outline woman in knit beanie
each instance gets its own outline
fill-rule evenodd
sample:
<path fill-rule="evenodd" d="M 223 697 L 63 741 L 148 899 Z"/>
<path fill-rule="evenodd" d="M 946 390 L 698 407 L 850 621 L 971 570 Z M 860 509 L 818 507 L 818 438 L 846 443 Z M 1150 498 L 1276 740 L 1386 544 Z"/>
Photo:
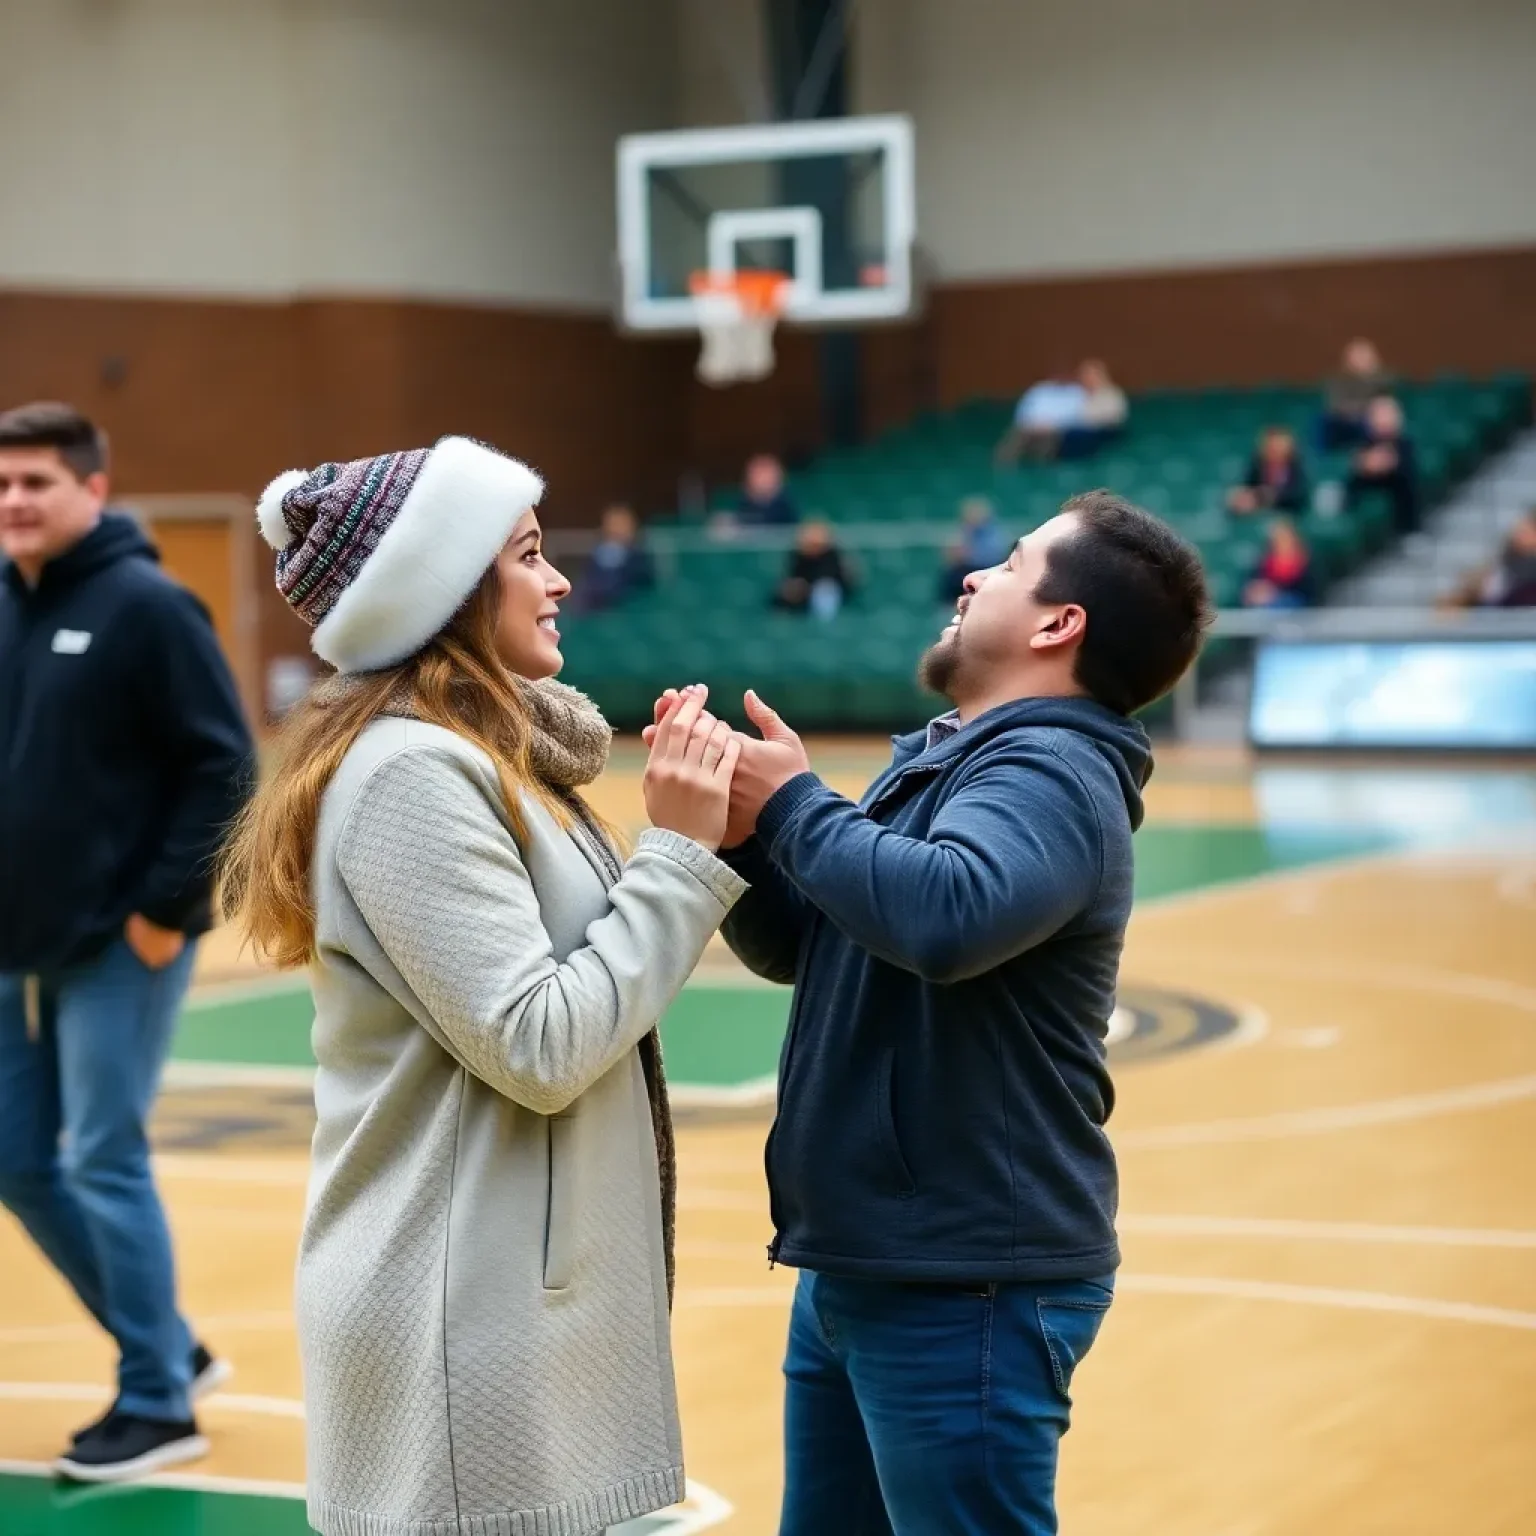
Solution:
<path fill-rule="evenodd" d="M 285 722 L 275 765 L 234 835 L 224 863 L 224 903 L 260 951 L 281 965 L 308 965 L 314 992 L 317 1132 L 297 1280 L 297 1318 L 305 1380 L 311 1524 L 326 1536 L 585 1536 L 683 1498 L 684 1480 L 669 1339 L 674 1160 L 656 1026 L 744 886 L 717 857 L 737 748 L 694 688 L 673 702 L 652 749 L 643 787 L 653 826 L 626 858 L 580 795 L 605 766 L 612 732 L 589 700 L 552 680 L 561 665 L 556 614 L 570 584 L 544 560 L 535 510 L 543 484 L 526 466 L 461 437 L 433 448 L 281 475 L 261 498 L 257 518 L 277 553 L 277 582 L 337 675 L 318 684 Z"/>

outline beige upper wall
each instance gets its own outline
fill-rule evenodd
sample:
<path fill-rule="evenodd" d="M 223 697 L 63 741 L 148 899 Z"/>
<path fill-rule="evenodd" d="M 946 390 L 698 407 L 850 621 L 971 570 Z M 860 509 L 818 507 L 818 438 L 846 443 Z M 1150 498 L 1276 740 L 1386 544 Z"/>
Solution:
<path fill-rule="evenodd" d="M 674 122 L 677 127 L 721 126 L 768 119 L 771 112 L 764 0 L 672 0 L 677 64 Z"/>
<path fill-rule="evenodd" d="M 1536 2 L 1519 0 L 1177 0 L 870 0 L 859 9 L 854 91 L 861 111 L 909 109 L 917 120 L 919 229 L 943 280 L 1489 245 L 1536 240 Z"/>
<path fill-rule="evenodd" d="M 677 90 L 669 0 L 181 0 L 0 0 L 0 283 L 272 295 L 329 290 L 606 308 L 612 289 L 614 141 L 620 133 L 667 125 Z"/>
<path fill-rule="evenodd" d="M 0 284 L 268 295 L 331 290 L 606 309 L 612 295 L 614 141 L 621 132 L 748 119 L 767 78 L 759 0 L 0 0 Z M 854 96 L 861 111 L 910 110 L 918 123 L 919 230 L 942 279 L 1155 267 L 1307 255 L 1493 245 L 1536 238 L 1536 0 L 1093 0 L 865 0 L 855 9 Z"/>

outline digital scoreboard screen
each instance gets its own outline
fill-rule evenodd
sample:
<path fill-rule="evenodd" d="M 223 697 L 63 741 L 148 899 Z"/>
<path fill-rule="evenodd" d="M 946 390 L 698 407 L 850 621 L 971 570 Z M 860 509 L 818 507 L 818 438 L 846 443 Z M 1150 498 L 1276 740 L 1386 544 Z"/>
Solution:
<path fill-rule="evenodd" d="M 1249 718 L 1249 739 L 1257 747 L 1516 751 L 1536 749 L 1536 640 L 1489 638 L 1444 640 L 1266 641 L 1257 651 Z"/>

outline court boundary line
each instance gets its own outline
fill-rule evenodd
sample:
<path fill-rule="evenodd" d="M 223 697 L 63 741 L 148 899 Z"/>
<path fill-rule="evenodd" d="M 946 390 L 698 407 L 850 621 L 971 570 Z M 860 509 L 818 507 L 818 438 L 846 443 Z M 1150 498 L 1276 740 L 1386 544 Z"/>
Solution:
<path fill-rule="evenodd" d="M 1116 1276 L 1116 1289 L 1135 1293 L 1217 1297 L 1231 1299 L 1278 1302 L 1309 1306 L 1412 1316 L 1434 1321 L 1450 1321 L 1536 1332 L 1536 1312 L 1388 1293 L 1230 1277 L 1183 1276 L 1133 1272 Z"/>
<path fill-rule="evenodd" d="M 134 1480 L 131 1484 L 96 1485 L 104 1491 L 108 1488 L 163 1488 L 173 1490 L 304 1501 L 306 1494 L 305 1485 L 273 1480 L 263 1480 L 225 1476 L 220 1474 L 165 1473 Z M 51 1464 L 21 1460 L 0 1459 L 0 1475 L 52 1478 L 56 1475 Z"/>
<path fill-rule="evenodd" d="M 1278 1241 L 1327 1242 L 1503 1250 L 1536 1249 L 1536 1230 L 1517 1228 L 1458 1228 L 1299 1218 L 1242 1217 L 1161 1213 L 1120 1213 L 1116 1224 L 1122 1231 L 1154 1236 L 1270 1239 Z"/>
<path fill-rule="evenodd" d="M 316 1068 L 301 1066 L 272 1066 L 234 1062 L 218 1062 L 187 1060 L 172 1060 L 167 1063 L 162 1073 L 162 1086 L 177 1089 L 245 1087 L 312 1089 Z"/>
<path fill-rule="evenodd" d="M 238 1158 L 204 1154 L 157 1153 L 152 1155 L 152 1164 L 157 1178 L 180 1179 L 190 1182 L 198 1182 L 307 1187 L 310 1171 L 309 1158 L 284 1155 L 268 1157 Z"/>
<path fill-rule="evenodd" d="M 1498 898 L 1511 904 L 1528 907 L 1536 907 L 1536 866 L 1526 868 L 1518 867 L 1505 871 L 1496 884 L 1496 893 Z"/>
<path fill-rule="evenodd" d="M 1201 1214 L 1120 1212 L 1115 1222 L 1122 1233 L 1171 1238 L 1250 1238 L 1259 1240 L 1430 1247 L 1508 1251 L 1536 1250 L 1536 1230 L 1520 1228 L 1454 1228 L 1322 1219 L 1255 1217 Z M 712 1239 L 679 1239 L 676 1251 L 685 1257 L 747 1260 L 761 1255 L 761 1243 Z M 735 1209 L 735 1205 L 715 1205 L 705 1202 L 704 1209 Z M 0 1330 L 0 1343 L 8 1336 L 5 1330 Z"/>
<path fill-rule="evenodd" d="M 1514 982 L 1476 972 L 1407 964 L 1386 966 L 1323 959 L 1300 965 L 1276 960 L 1271 953 L 1240 957 L 1227 950 L 1200 952 L 1201 962 L 1216 969 L 1237 969 L 1295 978 L 1335 981 L 1386 990 L 1429 990 L 1464 999 L 1507 1006 L 1525 1012 L 1536 1013 L 1536 989 Z"/>
<path fill-rule="evenodd" d="M 310 991 L 309 983 L 304 971 L 278 971 L 254 974 L 248 977 L 194 983 L 183 1010 L 183 1015 L 211 1011 L 228 1004 Z"/>
<path fill-rule="evenodd" d="M 182 1011 L 184 1015 L 216 1010 L 228 1004 L 304 993 L 311 989 L 305 971 L 257 973 L 245 978 L 195 982 Z M 746 972 L 741 978 L 699 974 L 696 970 L 686 983 L 691 990 L 704 991 L 791 990 Z"/>
<path fill-rule="evenodd" d="M 181 1061 L 168 1062 L 162 1074 L 163 1087 L 181 1090 L 204 1088 L 246 1088 L 313 1089 L 316 1068 L 310 1067 L 278 1067 L 230 1062 Z M 678 1109 L 739 1109 L 772 1107 L 777 1094 L 777 1074 L 753 1077 L 734 1084 L 705 1084 L 684 1082 L 669 1084 L 669 1100 Z"/>
<path fill-rule="evenodd" d="M 1536 1332 L 1536 1313 L 1436 1298 L 1219 1276 L 1186 1276 L 1121 1271 L 1115 1278 L 1116 1292 L 1186 1296 L 1272 1302 L 1415 1317 L 1422 1319 Z M 789 1284 L 777 1287 L 687 1287 L 678 1293 L 678 1307 L 725 1308 L 763 1306 L 790 1307 L 796 1286 Z"/>
<path fill-rule="evenodd" d="M 9 1327 L 0 1327 L 0 1345 L 27 1345 L 100 1340 L 103 1336 L 100 1327 L 93 1320 L 67 1323 Z M 199 1328 L 214 1333 L 255 1333 L 278 1330 L 291 1331 L 293 1324 L 292 1309 L 284 1311 L 258 1311 L 200 1317 Z"/>
<path fill-rule="evenodd" d="M 1343 1105 L 1132 1130 L 1109 1134 L 1116 1151 L 1165 1149 L 1286 1139 L 1432 1118 L 1536 1097 L 1536 1074 L 1512 1078 L 1488 1080 L 1455 1088 Z"/>
<path fill-rule="evenodd" d="M 1466 857 L 1471 849 L 1488 856 L 1513 852 L 1507 846 L 1494 840 L 1495 834 L 1483 828 L 1480 842 L 1468 830 L 1468 842 L 1451 844 L 1427 837 L 1423 841 L 1397 842 L 1379 848 L 1321 857 L 1304 863 L 1211 881 L 1193 888 L 1142 898 L 1133 904 L 1132 923 L 1139 912 L 1158 912 L 1202 903 L 1254 889 L 1259 890 L 1319 876 L 1327 878 L 1356 873 L 1381 863 L 1441 861 L 1446 857 Z M 1331 827 L 1297 826 L 1297 832 L 1338 830 Z"/>
<path fill-rule="evenodd" d="M 24 1382 L 0 1381 L 0 1401 L 53 1401 L 107 1404 L 112 1396 L 110 1389 L 99 1384 L 70 1382 Z M 197 1404 L 199 1413 L 220 1409 L 251 1416 L 302 1420 L 305 1416 L 302 1400 L 261 1394 L 248 1394 L 216 1391 Z"/>

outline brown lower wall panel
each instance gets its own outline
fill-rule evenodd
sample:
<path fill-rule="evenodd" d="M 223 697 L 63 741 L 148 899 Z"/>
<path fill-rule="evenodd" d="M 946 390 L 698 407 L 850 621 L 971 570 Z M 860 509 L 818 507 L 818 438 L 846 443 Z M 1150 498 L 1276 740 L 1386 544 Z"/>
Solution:
<path fill-rule="evenodd" d="M 294 387 L 293 309 L 279 304 L 0 291 L 0 403 L 7 406 L 40 397 L 73 401 L 106 428 L 112 437 L 116 480 L 122 491 L 136 493 L 249 491 L 296 456 L 300 403 Z"/>
<path fill-rule="evenodd" d="M 551 521 L 588 523 L 606 498 L 629 494 L 647 504 L 670 501 L 685 458 L 691 348 L 685 341 L 637 342 L 618 337 L 606 317 L 394 301 L 310 300 L 284 304 L 0 291 L 0 403 L 55 397 L 73 401 L 102 423 L 114 441 L 114 481 L 124 494 L 227 491 L 254 494 L 277 470 L 426 443 L 449 431 L 476 435 L 528 460 L 549 477 Z"/>
<path fill-rule="evenodd" d="M 1475 374 L 1518 368 L 1536 371 L 1536 246 L 1475 252 L 946 286 L 934 290 L 927 322 L 936 400 L 945 405 L 979 394 L 1007 394 L 1089 356 L 1103 356 L 1127 388 L 1314 380 L 1334 368 L 1344 340 L 1362 334 L 1377 342 L 1389 367 L 1414 378 L 1448 369 Z"/>

